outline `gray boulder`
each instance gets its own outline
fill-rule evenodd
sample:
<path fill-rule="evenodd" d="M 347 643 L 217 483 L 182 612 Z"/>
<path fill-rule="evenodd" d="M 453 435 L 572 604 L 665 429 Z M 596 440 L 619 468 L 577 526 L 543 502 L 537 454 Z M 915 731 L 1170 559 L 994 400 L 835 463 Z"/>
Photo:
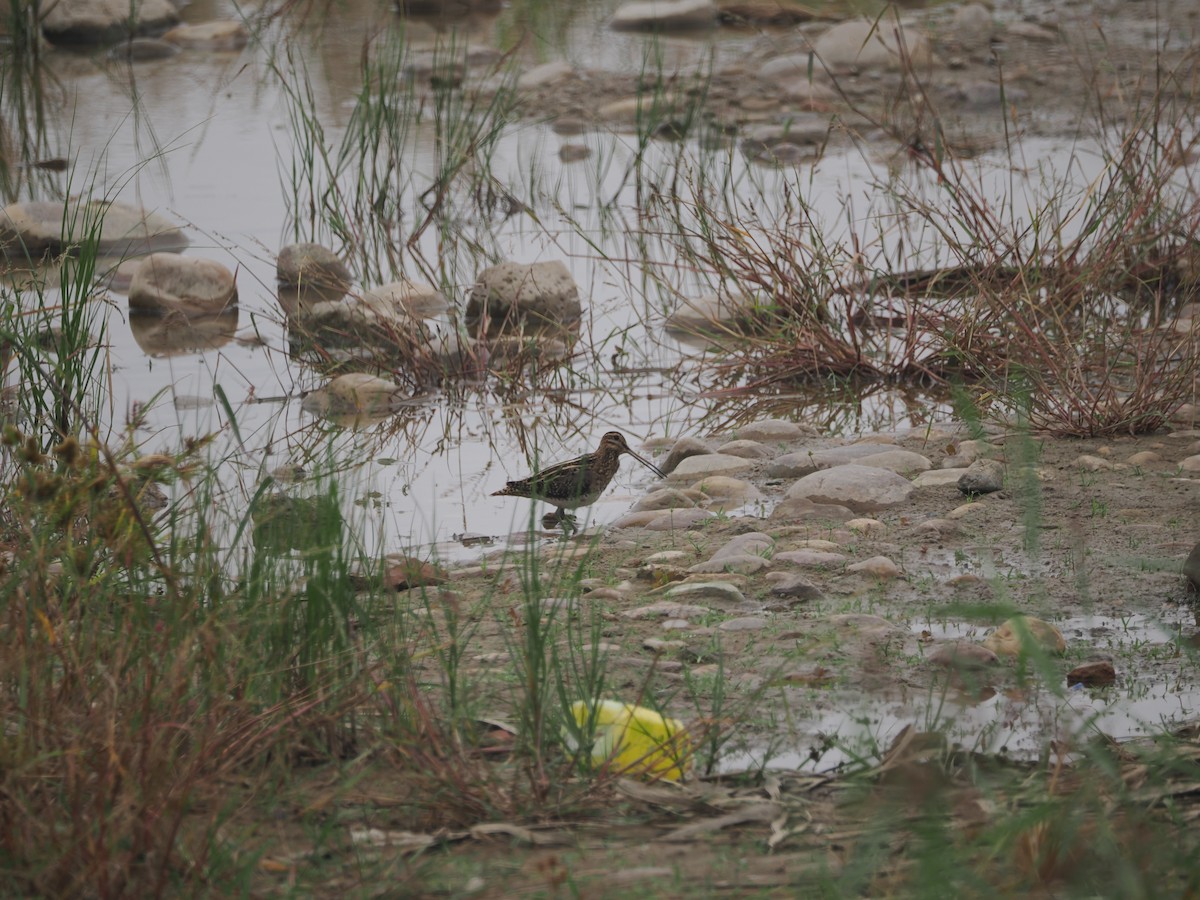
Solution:
<path fill-rule="evenodd" d="M 125 0 L 58 0 L 45 6 L 41 22 L 42 30 L 47 39 L 54 43 L 91 45 L 113 43 L 131 37 L 159 32 L 179 22 L 180 18 L 177 8 L 168 0 L 142 0 L 134 5 Z"/>
<path fill-rule="evenodd" d="M 178 313 L 189 318 L 221 315 L 237 304 L 237 287 L 233 272 L 216 260 L 188 257 L 173 253 L 155 253 L 144 259 L 133 276 L 128 295 L 130 312 L 155 314 Z"/>
<path fill-rule="evenodd" d="M 481 272 L 470 294 L 466 311 L 466 323 L 473 333 L 493 335 L 515 330 L 550 331 L 561 332 L 577 329 L 582 312 L 577 285 L 567 267 L 560 260 L 528 264 L 506 262 L 490 267 Z"/>

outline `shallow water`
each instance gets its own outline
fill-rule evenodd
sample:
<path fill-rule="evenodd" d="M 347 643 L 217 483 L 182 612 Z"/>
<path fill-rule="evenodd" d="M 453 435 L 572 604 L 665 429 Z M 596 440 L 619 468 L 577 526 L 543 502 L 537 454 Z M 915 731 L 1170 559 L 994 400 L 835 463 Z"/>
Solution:
<path fill-rule="evenodd" d="M 116 427 L 156 397 L 139 434 L 142 452 L 173 451 L 187 438 L 230 428 L 226 411 L 211 398 L 218 385 L 232 405 L 245 453 L 228 446 L 227 485 L 233 505 L 248 502 L 265 472 L 295 462 L 314 472 L 338 468 L 349 518 L 367 549 L 436 544 L 441 555 L 459 555 L 453 536 L 464 532 L 503 535 L 528 523 L 528 503 L 489 494 L 531 467 L 590 451 L 605 430 L 622 429 L 635 444 L 648 436 L 685 434 L 717 407 L 699 396 L 688 375 L 663 376 L 695 351 L 661 332 L 657 297 L 635 295 L 641 281 L 622 232 L 604 226 L 595 216 L 597 197 L 633 196 L 621 177 L 633 151 L 630 136 L 593 134 L 584 137 L 609 164 L 563 166 L 556 155 L 561 140 L 544 126 L 517 123 L 505 128 L 493 158 L 493 174 L 518 197 L 538 197 L 542 229 L 517 216 L 479 230 L 490 249 L 485 259 L 461 247 L 440 247 L 431 228 L 418 249 L 429 260 L 458 252 L 449 265 L 459 278 L 457 302 L 462 303 L 474 273 L 496 259 L 563 259 L 571 267 L 585 301 L 584 358 L 540 390 L 504 396 L 469 388 L 454 398 L 437 394 L 388 422 L 355 432 L 325 425 L 300 409 L 300 397 L 323 382 L 318 374 L 288 357 L 286 329 L 274 295 L 274 253 L 287 242 L 311 238 L 333 243 L 292 214 L 293 125 L 276 66 L 291 86 L 306 71 L 326 135 L 335 142 L 353 107 L 365 11 L 349 8 L 327 21 L 318 38 L 282 41 L 272 25 L 261 44 L 238 53 L 185 52 L 169 60 L 130 64 L 57 52 L 66 98 L 50 131 L 75 166 L 57 186 L 142 205 L 184 223 L 193 242 L 187 253 L 216 259 L 237 272 L 240 297 L 237 337 L 204 352 L 168 353 L 145 337 L 144 321 L 129 322 L 119 295 L 107 331 L 113 369 L 110 407 Z M 622 34 L 600 42 L 585 41 L 605 15 L 591 6 L 560 35 L 565 57 L 616 68 L 641 67 L 648 38 Z M 609 521 L 622 513 L 649 475 L 627 463 L 615 486 L 589 513 L 591 522 Z M 704 64 L 710 48 L 706 39 L 668 41 L 662 57 L 666 66 Z M 419 126 L 412 147 L 412 171 L 428 176 L 437 169 L 435 137 Z M 830 181 L 809 199 L 835 215 L 840 181 Z M 853 179 L 867 177 L 865 162 L 851 156 L 825 164 Z M 229 7 L 195 4 L 185 14 L 192 22 L 232 14 Z M 886 397 L 862 412 L 886 424 L 895 401 Z M 649 167 L 669 166 L 672 144 L 649 152 Z M 578 220 L 578 229 L 552 212 L 556 203 Z M 632 376 L 613 370 L 614 353 L 624 368 L 650 371 Z M 504 30 L 491 21 L 477 30 L 494 38 Z M 751 38 L 718 31 L 731 46 Z M 582 233 L 614 261 L 603 263 Z M 859 421 L 859 410 L 846 409 L 847 422 Z M 414 26 L 409 37 L 420 41 L 425 32 Z"/>

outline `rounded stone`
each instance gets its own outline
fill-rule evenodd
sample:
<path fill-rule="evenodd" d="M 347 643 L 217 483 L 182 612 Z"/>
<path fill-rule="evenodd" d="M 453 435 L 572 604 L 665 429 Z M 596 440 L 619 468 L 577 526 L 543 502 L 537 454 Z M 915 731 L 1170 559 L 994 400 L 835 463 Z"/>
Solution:
<path fill-rule="evenodd" d="M 773 451 L 758 441 L 739 439 L 727 443 L 717 448 L 717 453 L 725 455 L 740 457 L 753 460 L 767 459 L 774 455 Z"/>
<path fill-rule="evenodd" d="M 768 620 L 762 617 L 756 616 L 746 616 L 727 620 L 718 625 L 718 630 L 725 632 L 735 632 L 760 631 L 766 628 L 768 624 Z"/>
<path fill-rule="evenodd" d="M 696 501 L 686 492 L 672 488 L 661 488 L 647 494 L 633 506 L 632 512 L 651 511 L 680 508 L 691 508 L 696 506 Z"/>
<path fill-rule="evenodd" d="M 610 27 L 617 30 L 636 30 L 673 31 L 709 28 L 717 25 L 718 5 L 712 0 L 642 0 L 638 2 L 626 3 L 618 7 L 609 23 Z"/>
<path fill-rule="evenodd" d="M 533 330 L 570 331 L 577 328 L 582 312 L 577 285 L 566 265 L 556 260 L 526 264 L 508 261 L 490 267 L 480 272 L 470 293 L 465 314 L 468 327 L 476 334 L 486 333 L 490 335 L 527 328 Z"/>
<path fill-rule="evenodd" d="M 694 483 L 689 490 L 701 493 L 708 501 L 724 501 L 720 503 L 708 503 L 710 507 L 743 504 L 761 499 L 763 495 L 753 484 L 747 481 L 722 475 L 712 475 Z"/>
<path fill-rule="evenodd" d="M 316 243 L 299 243 L 286 246 L 280 252 L 276 261 L 276 275 L 278 283 L 293 287 L 302 287 L 310 284 L 320 287 L 343 291 L 348 289 L 352 280 L 350 271 L 338 256 L 328 249 Z"/>
<path fill-rule="evenodd" d="M 433 318 L 445 312 L 449 307 L 449 302 L 442 292 L 429 284 L 405 279 L 401 279 L 364 291 L 360 299 L 364 306 L 381 314 L 394 315 L 402 314 L 419 319 Z"/>
<path fill-rule="evenodd" d="M 983 641 L 983 645 L 997 654 L 1016 657 L 1024 654 L 1026 646 L 1025 641 L 1031 641 L 1044 651 L 1059 654 L 1066 653 L 1066 643 L 1061 633 L 1054 625 L 1033 617 L 1019 616 L 1006 621 Z"/>
<path fill-rule="evenodd" d="M 961 492 L 970 496 L 996 492 L 1003 488 L 1004 478 L 1004 467 L 1002 463 L 993 459 L 978 459 L 971 463 L 957 481 L 958 488 Z M 955 470 L 941 470 L 951 472 Z"/>
<path fill-rule="evenodd" d="M 156 33 L 179 22 L 179 10 L 168 0 L 144 0 L 132 8 L 123 0 L 72 0 L 50 4 L 43 10 L 39 24 L 47 39 L 54 43 L 91 45 L 112 43 L 132 36 Z"/>
<path fill-rule="evenodd" d="M 846 572 L 864 574 L 880 579 L 889 579 L 898 577 L 902 574 L 898 566 L 890 559 L 884 556 L 874 556 L 860 562 L 846 566 Z"/>
<path fill-rule="evenodd" d="M 675 509 L 662 511 L 655 514 L 655 518 L 646 524 L 645 528 L 650 531 L 666 531 L 687 529 L 694 527 L 707 520 L 715 517 L 715 514 L 707 510 L 696 508 L 690 509 Z"/>
<path fill-rule="evenodd" d="M 171 29 L 162 36 L 164 40 L 183 48 L 222 51 L 230 51 L 242 49 L 248 44 L 249 34 L 245 24 L 238 20 L 215 20 L 197 24 L 183 24 Z"/>
<path fill-rule="evenodd" d="M 711 559 L 694 565 L 688 568 L 689 574 L 709 574 L 732 573 L 747 575 L 755 574 L 771 565 L 770 560 L 764 557 L 748 553 L 737 553 Z"/>
<path fill-rule="evenodd" d="M 733 537 L 712 555 L 710 559 L 716 559 L 744 554 L 763 556 L 774 550 L 775 540 L 763 532 L 750 532 Z"/>
<path fill-rule="evenodd" d="M 857 19 L 836 24 L 820 35 L 814 43 L 813 47 L 821 65 L 833 71 L 860 70 L 869 68 L 899 70 L 906 65 L 928 66 L 933 58 L 929 40 L 915 28 L 902 26 L 891 17 L 878 20 Z M 897 41 L 896 31 L 902 33 L 903 53 Z"/>
<path fill-rule="evenodd" d="M 932 462 L 923 455 L 910 451 L 898 449 L 879 452 L 860 457 L 857 461 L 859 465 L 886 469 L 904 475 L 923 472 L 932 469 Z"/>
<path fill-rule="evenodd" d="M 972 2 L 964 5 L 955 10 L 951 23 L 951 30 L 954 37 L 965 49 L 985 49 L 991 41 L 994 31 L 994 24 L 992 14 L 988 8 L 981 4 Z"/>
<path fill-rule="evenodd" d="M 716 453 L 693 456 L 681 460 L 669 474 L 674 479 L 694 478 L 698 476 L 727 475 L 745 471 L 754 467 L 754 462 L 739 457 L 727 456 Z"/>
<path fill-rule="evenodd" d="M 800 573 L 770 572 L 765 577 L 772 586 L 770 591 L 773 596 L 780 598 L 793 599 L 798 602 L 820 600 L 823 596 L 819 588 L 810 580 Z"/>
<path fill-rule="evenodd" d="M 406 399 L 400 386 L 388 380 L 365 373 L 348 373 L 336 377 L 322 388 L 308 393 L 303 400 L 303 408 L 310 412 L 335 415 L 348 414 L 377 415 L 390 413 L 396 409 L 400 401 Z"/>
<path fill-rule="evenodd" d="M 685 436 L 675 441 L 660 468 L 670 475 L 682 461 L 693 456 L 712 454 L 712 450 L 703 442 L 696 438 Z"/>
<path fill-rule="evenodd" d="M 979 669 L 998 664 L 1000 659 L 995 652 L 985 646 L 965 640 L 942 643 L 935 647 L 927 654 L 927 658 L 931 663 L 948 668 L 963 669 Z"/>
<path fill-rule="evenodd" d="M 807 499 L 817 503 L 842 505 L 857 513 L 870 513 L 902 503 L 912 494 L 913 486 L 909 481 L 891 471 L 854 464 L 848 464 L 810 474 L 800 479 L 788 489 L 785 496 L 789 499 Z"/>
<path fill-rule="evenodd" d="M 96 250 L 98 254 L 116 257 L 139 255 L 155 251 L 178 251 L 188 246 L 188 239 L 178 227 L 158 214 L 124 204 L 92 201 L 76 205 L 61 202 L 31 201 L 7 205 L 0 213 L 0 246 L 6 254 L 34 257 L 47 253 L 57 254 L 68 251 L 99 223 Z"/>
<path fill-rule="evenodd" d="M 237 289 L 233 272 L 215 260 L 182 256 L 174 253 L 155 253 L 145 258 L 134 274 L 129 289 L 128 299 L 131 312 L 148 313 L 179 313 L 189 318 L 221 315 L 237 304 Z"/>
<path fill-rule="evenodd" d="M 811 426 L 798 424 L 790 421 L 779 419 L 765 419 L 737 427 L 733 432 L 736 438 L 761 442 L 786 442 L 816 436 L 817 430 Z"/>
<path fill-rule="evenodd" d="M 721 581 L 708 581 L 678 585 L 669 589 L 666 593 L 666 597 L 677 602 L 704 600 L 728 606 L 741 606 L 745 604 L 746 598 L 738 588 L 731 584 Z"/>

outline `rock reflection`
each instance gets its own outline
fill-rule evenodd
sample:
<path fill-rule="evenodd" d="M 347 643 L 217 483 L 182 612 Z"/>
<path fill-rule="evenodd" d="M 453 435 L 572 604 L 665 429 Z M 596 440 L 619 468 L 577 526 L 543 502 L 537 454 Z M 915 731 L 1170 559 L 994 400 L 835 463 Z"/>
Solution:
<path fill-rule="evenodd" d="M 159 358 L 200 353 L 226 345 L 234 337 L 238 324 L 238 312 L 236 308 L 217 316 L 189 318 L 175 312 L 164 316 L 130 314 L 129 319 L 130 329 L 137 344 L 148 356 Z"/>

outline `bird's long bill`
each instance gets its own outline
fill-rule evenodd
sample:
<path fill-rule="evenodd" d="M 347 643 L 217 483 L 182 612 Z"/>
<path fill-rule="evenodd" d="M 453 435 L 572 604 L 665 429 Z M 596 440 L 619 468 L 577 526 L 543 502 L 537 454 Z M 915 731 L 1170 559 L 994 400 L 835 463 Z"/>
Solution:
<path fill-rule="evenodd" d="M 655 473 L 659 478 L 667 478 L 666 474 L 657 466 L 631 449 L 626 448 L 626 453 Z"/>

